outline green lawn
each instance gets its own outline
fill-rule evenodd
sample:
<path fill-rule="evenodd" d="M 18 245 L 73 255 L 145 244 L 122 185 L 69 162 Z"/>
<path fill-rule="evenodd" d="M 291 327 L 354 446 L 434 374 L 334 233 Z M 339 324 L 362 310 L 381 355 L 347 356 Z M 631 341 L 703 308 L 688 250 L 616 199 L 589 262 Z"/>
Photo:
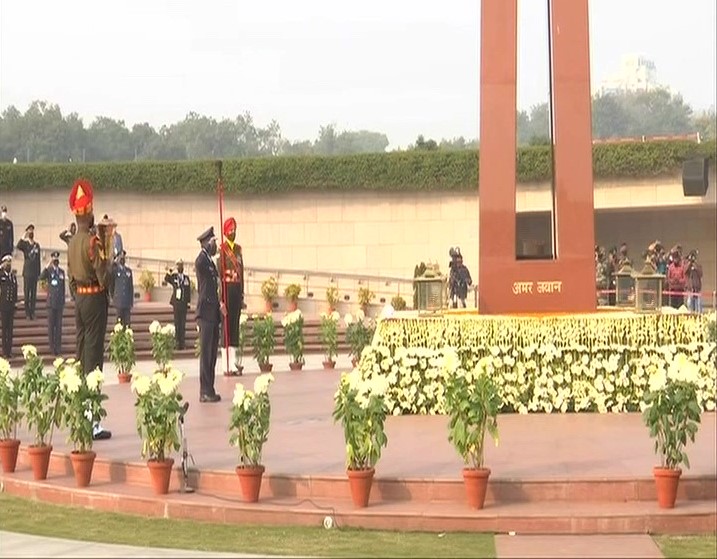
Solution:
<path fill-rule="evenodd" d="M 363 557 L 496 557 L 493 534 L 451 533 L 441 535 L 433 533 L 370 531 L 351 529 L 332 529 L 297 527 L 274 527 L 214 524 L 193 521 L 150 518 L 59 506 L 0 494 L 0 529 L 7 531 L 61 538 L 119 544 L 207 551 L 284 555 L 354 557 L 359 554 Z"/>
<path fill-rule="evenodd" d="M 654 539 L 667 559 L 713 559 L 717 558 L 717 536 L 713 534 L 704 536 L 655 536 Z"/>

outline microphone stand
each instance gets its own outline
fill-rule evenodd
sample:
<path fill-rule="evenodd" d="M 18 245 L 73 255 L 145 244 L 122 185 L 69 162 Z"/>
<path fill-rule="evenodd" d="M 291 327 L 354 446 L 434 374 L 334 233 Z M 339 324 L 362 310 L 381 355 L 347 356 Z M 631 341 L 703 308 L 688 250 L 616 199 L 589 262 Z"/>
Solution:
<path fill-rule="evenodd" d="M 182 442 L 182 452 L 181 467 L 183 476 L 182 479 L 182 484 L 180 488 L 180 493 L 193 493 L 195 489 L 189 486 L 188 471 L 188 459 L 191 459 L 192 465 L 196 465 L 193 456 L 188 451 L 187 444 L 187 440 L 184 427 L 184 419 L 189 407 L 189 402 L 185 402 L 180 411 L 178 419 L 181 440 Z"/>

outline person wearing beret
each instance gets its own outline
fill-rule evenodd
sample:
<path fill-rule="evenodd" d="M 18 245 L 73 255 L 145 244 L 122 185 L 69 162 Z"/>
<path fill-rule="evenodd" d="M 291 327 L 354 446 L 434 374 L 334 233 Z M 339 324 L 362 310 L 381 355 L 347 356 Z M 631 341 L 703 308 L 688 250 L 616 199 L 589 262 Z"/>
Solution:
<path fill-rule="evenodd" d="M 219 274 L 213 259 L 217 251 L 216 237 L 212 226 L 198 237 L 201 249 L 195 261 L 195 270 L 197 277 L 198 295 L 196 309 L 196 318 L 199 329 L 200 345 L 200 403 L 215 403 L 221 400 L 220 395 L 216 393 L 214 385 L 215 379 L 215 372 L 219 341 L 219 327 L 222 316 L 226 311 L 219 298 Z"/>
<path fill-rule="evenodd" d="M 0 256 L 11 255 L 11 257 L 14 249 L 15 249 L 14 238 L 14 227 L 13 223 L 9 218 L 7 208 L 4 204 L 0 209 Z"/>
<path fill-rule="evenodd" d="M 24 237 L 18 241 L 17 247 L 24 255 L 23 275 L 24 289 L 24 304 L 25 316 L 31 320 L 35 320 L 35 315 L 37 288 L 41 268 L 40 257 L 41 259 L 40 245 L 34 240 L 34 224 L 29 224 L 26 228 Z"/>
<path fill-rule="evenodd" d="M 65 302 L 65 289 L 66 279 L 65 272 L 59 265 L 59 260 L 60 256 L 58 251 L 51 252 L 51 263 L 40 273 L 40 280 L 47 282 L 47 297 L 46 302 L 48 313 L 48 334 L 50 351 L 56 356 L 60 356 L 62 349 L 62 321 Z"/>
<path fill-rule="evenodd" d="M 170 299 L 170 305 L 173 307 L 174 315 L 175 337 L 178 349 L 183 350 L 186 346 L 185 340 L 186 336 L 186 319 L 188 310 L 191 300 L 191 286 L 189 276 L 184 273 L 184 264 L 182 259 L 176 260 L 176 272 L 170 268 L 164 278 L 164 284 L 169 284 L 172 288 L 172 293 Z"/>
<path fill-rule="evenodd" d="M 2 354 L 7 359 L 12 358 L 12 350 L 14 319 L 15 309 L 18 293 L 17 279 L 14 271 L 11 270 L 12 258 L 11 254 L 5 254 L 0 262 L 0 325 L 2 329 Z"/>
<path fill-rule="evenodd" d="M 224 337 L 221 341 L 222 347 L 221 365 L 225 368 L 224 374 L 228 376 L 237 376 L 236 358 L 239 342 L 239 323 L 241 310 L 243 305 L 244 289 L 244 279 L 242 249 L 240 245 L 235 242 L 237 225 L 234 218 L 230 217 L 223 223 L 223 232 L 226 239 L 221 246 L 219 262 L 223 292 L 225 296 L 224 302 L 227 310 L 225 321 Z M 224 352 L 227 347 L 228 357 Z"/>
<path fill-rule="evenodd" d="M 68 275 L 75 291 L 76 358 L 81 364 L 83 374 L 87 374 L 97 368 L 102 370 L 104 361 L 105 343 L 108 315 L 108 289 L 111 279 L 111 267 L 112 257 L 107 252 L 100 238 L 90 232 L 94 225 L 93 203 L 94 199 L 92 184 L 87 180 L 79 179 L 74 184 L 69 197 L 69 205 L 76 218 L 77 232 L 70 240 L 68 247 Z M 93 436 L 95 440 L 111 438 L 111 432 L 103 429 L 95 417 Z"/>

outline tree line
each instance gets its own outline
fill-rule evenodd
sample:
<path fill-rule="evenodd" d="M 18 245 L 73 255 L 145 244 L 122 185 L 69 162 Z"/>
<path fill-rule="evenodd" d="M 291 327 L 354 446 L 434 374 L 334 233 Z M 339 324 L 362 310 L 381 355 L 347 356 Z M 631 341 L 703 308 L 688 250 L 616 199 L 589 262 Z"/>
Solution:
<path fill-rule="evenodd" d="M 124 121 L 103 116 L 97 117 L 87 128 L 77 113 L 63 114 L 59 106 L 46 101 L 33 101 L 24 113 L 13 106 L 7 107 L 0 116 L 0 161 L 37 162 L 224 159 L 233 158 L 291 155 L 337 155 L 384 152 L 390 143 L 385 133 L 371 131 L 339 131 L 334 123 L 321 126 L 314 140 L 290 141 L 283 137 L 278 122 L 273 121 L 266 127 L 257 126 L 248 112 L 232 118 L 216 119 L 191 112 L 181 121 L 155 129 L 147 123 L 137 124 L 128 129 Z M 661 89 L 647 92 L 625 93 L 608 93 L 597 95 L 592 100 L 593 134 L 595 138 L 625 137 L 684 134 L 698 132 L 706 139 L 715 138 L 715 109 L 695 113 L 680 95 Z M 519 145 L 550 143 L 549 108 L 547 102 L 517 112 L 517 138 Z M 420 135 L 408 150 L 450 150 L 473 149 L 478 145 L 477 139 L 458 138 L 435 140 Z"/>

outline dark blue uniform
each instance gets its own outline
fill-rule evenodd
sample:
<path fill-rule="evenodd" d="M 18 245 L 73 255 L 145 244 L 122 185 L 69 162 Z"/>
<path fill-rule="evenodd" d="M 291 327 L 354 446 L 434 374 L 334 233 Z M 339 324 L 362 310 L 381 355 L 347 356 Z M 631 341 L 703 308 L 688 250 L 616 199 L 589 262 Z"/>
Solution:
<path fill-rule="evenodd" d="M 24 307 L 26 318 L 35 319 L 35 313 L 37 289 L 37 285 L 40 273 L 40 246 L 37 242 L 21 239 L 17 244 L 17 249 L 23 252 L 24 256 L 23 274 L 24 290 Z"/>
<path fill-rule="evenodd" d="M 112 272 L 113 286 L 113 304 L 116 310 L 117 316 L 117 320 L 122 323 L 125 327 L 130 327 L 131 308 L 133 307 L 134 299 L 134 290 L 132 270 L 128 266 L 119 264 L 114 264 Z"/>
<path fill-rule="evenodd" d="M 14 240 L 14 229 L 13 222 L 5 216 L 4 218 L 0 218 L 0 257 L 7 255 L 11 255 L 15 247 Z"/>
<path fill-rule="evenodd" d="M 190 279 L 188 275 L 184 273 L 173 272 L 165 275 L 164 281 L 172 287 L 172 293 L 169 304 L 173 307 L 174 315 L 175 337 L 178 349 L 185 349 L 186 318 L 191 298 L 191 288 Z"/>
<path fill-rule="evenodd" d="M 2 350 L 4 357 L 8 359 L 12 357 L 12 348 L 15 306 L 17 301 L 18 291 L 17 278 L 14 272 L 4 268 L 0 269 L 0 316 L 2 331 Z"/>
<path fill-rule="evenodd" d="M 218 271 L 216 266 L 206 250 L 202 249 L 195 261 L 195 269 L 197 277 L 198 293 L 196 312 L 196 316 L 199 327 L 200 343 L 200 397 L 214 397 L 216 393 L 214 388 L 215 372 L 219 341 L 219 326 L 221 318 L 220 304 L 218 293 Z"/>
<path fill-rule="evenodd" d="M 39 280 L 47 282 L 48 335 L 49 339 L 50 349 L 56 357 L 61 354 L 62 338 L 62 320 L 65 303 L 65 295 L 66 275 L 64 270 L 58 266 L 51 265 L 42 271 Z"/>

